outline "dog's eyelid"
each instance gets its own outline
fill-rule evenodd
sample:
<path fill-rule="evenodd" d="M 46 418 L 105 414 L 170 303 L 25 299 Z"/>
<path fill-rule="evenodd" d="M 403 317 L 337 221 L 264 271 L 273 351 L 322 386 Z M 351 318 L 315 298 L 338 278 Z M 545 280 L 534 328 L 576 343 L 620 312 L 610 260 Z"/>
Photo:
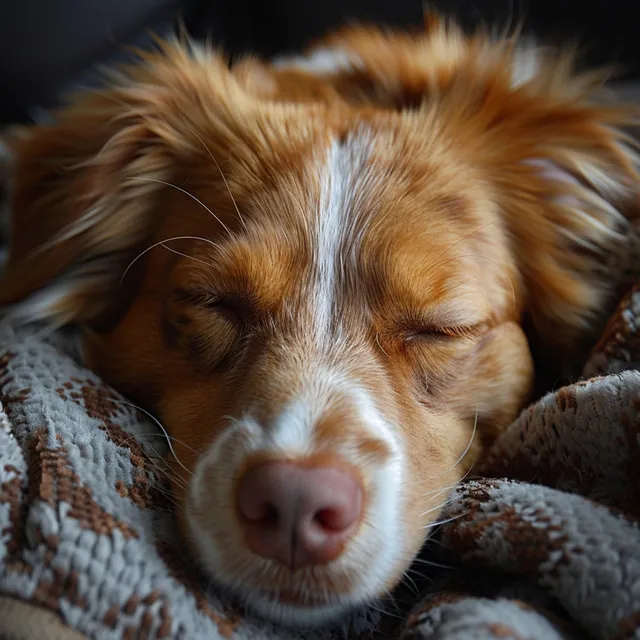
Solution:
<path fill-rule="evenodd" d="M 179 289 L 174 292 L 177 300 L 203 308 L 218 309 L 224 310 L 239 316 L 246 316 L 252 312 L 254 304 L 250 297 L 245 294 L 218 292 L 212 289 L 196 288 L 190 289 Z"/>
<path fill-rule="evenodd" d="M 427 338 L 441 338 L 445 339 L 466 338 L 473 338 L 481 335 L 487 327 L 487 323 L 483 322 L 471 325 L 459 324 L 451 325 L 453 324 L 444 325 L 427 323 L 406 327 L 403 332 L 405 341 L 417 340 Z"/>

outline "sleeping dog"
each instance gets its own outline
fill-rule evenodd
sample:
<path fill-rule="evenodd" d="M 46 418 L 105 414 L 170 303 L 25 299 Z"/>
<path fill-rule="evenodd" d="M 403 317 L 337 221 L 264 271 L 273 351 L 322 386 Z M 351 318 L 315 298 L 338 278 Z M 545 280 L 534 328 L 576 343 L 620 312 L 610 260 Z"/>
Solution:
<path fill-rule="evenodd" d="M 168 43 L 111 76 L 107 89 L 75 95 L 50 123 L 16 129 L 6 139 L 12 154 L 12 239 L 0 297 L 8 321 L 80 328 L 87 365 L 159 419 L 175 443 L 174 487 L 184 539 L 202 569 L 260 613 L 290 624 L 324 622 L 395 587 L 429 534 L 451 489 L 527 401 L 535 375 L 530 343 L 553 356 L 578 350 L 608 296 L 601 255 L 617 250 L 638 207 L 638 161 L 626 130 L 635 120 L 634 109 L 597 100 L 602 76 L 576 73 L 571 55 L 482 34 L 468 35 L 432 16 L 423 32 L 408 34 L 357 26 L 331 35 L 302 57 L 268 63 L 249 57 L 229 66 L 218 52 L 187 42 Z"/>

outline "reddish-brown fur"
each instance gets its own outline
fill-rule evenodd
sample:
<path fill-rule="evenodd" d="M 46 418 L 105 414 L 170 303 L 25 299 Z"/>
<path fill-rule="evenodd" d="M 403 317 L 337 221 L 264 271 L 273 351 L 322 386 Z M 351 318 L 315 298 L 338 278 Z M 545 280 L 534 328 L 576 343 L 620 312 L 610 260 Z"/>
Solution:
<path fill-rule="evenodd" d="M 616 249 L 625 228 L 622 220 L 637 212 L 637 167 L 623 130 L 635 117 L 629 108 L 593 102 L 598 79 L 574 74 L 569 57 L 537 53 L 538 69 L 521 85 L 512 80 L 517 43 L 464 34 L 435 20 L 422 35 L 387 33 L 365 28 L 340 32 L 319 45 L 344 50 L 358 60 L 353 69 L 317 74 L 246 59 L 229 70 L 218 54 L 171 45 L 144 58 L 105 91 L 79 95 L 54 123 L 21 130 L 10 141 L 15 155 L 12 252 L 0 289 L 0 302 L 15 310 L 34 293 L 67 276 L 71 284 L 31 318 L 84 327 L 88 364 L 109 382 L 158 416 L 173 438 L 180 463 L 190 471 L 227 428 L 227 416 L 238 418 L 249 405 L 260 424 L 269 424 L 313 372 L 306 369 L 329 361 L 374 398 L 377 412 L 398 431 L 407 472 L 399 515 L 399 555 L 375 589 L 380 594 L 397 582 L 425 538 L 424 527 L 438 518 L 439 489 L 455 483 L 487 444 L 513 419 L 530 393 L 534 373 L 522 322 L 530 317 L 536 338 L 548 351 L 567 353 L 579 347 L 595 314 L 607 300 L 599 253 Z M 363 129 L 371 141 L 367 167 L 373 177 L 353 207 L 367 216 L 355 261 L 338 294 L 343 347 L 324 353 L 309 330 L 314 310 L 306 288 L 314 269 L 314 218 L 322 187 L 315 158 L 331 142 L 357 137 Z M 203 526 L 214 536 L 229 536 L 219 574 L 232 587 L 263 590 L 279 586 L 285 600 L 315 605 L 326 588 L 335 600 L 357 588 L 357 565 L 291 575 L 274 568 L 264 584 L 250 572 L 254 560 L 241 543 L 231 497 L 224 494 Z M 340 446 L 354 451 L 350 464 L 370 482 L 368 471 L 391 457 L 390 445 L 373 432 L 346 395 L 331 399 L 314 429 L 308 458 L 341 457 Z M 187 504 L 188 474 L 175 463 L 177 499 Z M 75 234 L 64 234 L 90 210 L 95 217 Z M 73 273 L 81 262 L 96 267 L 84 278 Z M 456 464 L 475 430 L 477 435 L 464 462 Z M 214 486 L 218 481 L 215 468 L 202 472 Z"/>

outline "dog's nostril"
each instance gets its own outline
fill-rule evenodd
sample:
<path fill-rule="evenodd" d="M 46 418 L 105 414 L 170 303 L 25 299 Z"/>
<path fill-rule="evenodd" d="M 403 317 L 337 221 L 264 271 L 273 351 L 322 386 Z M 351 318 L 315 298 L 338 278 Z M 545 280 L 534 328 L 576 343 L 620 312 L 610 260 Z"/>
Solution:
<path fill-rule="evenodd" d="M 239 503 L 240 514 L 243 519 L 249 522 L 259 524 L 266 527 L 272 527 L 278 525 L 279 515 L 278 509 L 275 503 L 267 499 L 261 500 L 257 487 L 251 491 L 252 495 L 246 497 Z"/>
<path fill-rule="evenodd" d="M 345 512 L 338 509 L 322 509 L 315 514 L 314 519 L 315 522 L 322 527 L 331 530 L 342 530 L 349 524 L 345 522 Z"/>
<path fill-rule="evenodd" d="M 265 502 L 262 506 L 260 515 L 256 518 L 247 518 L 257 522 L 266 527 L 272 528 L 277 526 L 279 518 L 277 507 L 273 504 L 269 502 Z"/>

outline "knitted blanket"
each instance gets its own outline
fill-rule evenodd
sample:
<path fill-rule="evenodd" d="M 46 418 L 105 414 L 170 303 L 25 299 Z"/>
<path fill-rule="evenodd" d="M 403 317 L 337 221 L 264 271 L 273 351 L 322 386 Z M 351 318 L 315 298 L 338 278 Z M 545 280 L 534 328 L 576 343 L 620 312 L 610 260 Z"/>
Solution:
<path fill-rule="evenodd" d="M 5 326 L 0 331 L 0 629 L 11 638 L 222 638 L 461 638 L 551 640 L 558 638 L 640 638 L 640 370 L 640 283 L 623 299 L 586 364 L 582 380 L 550 393 L 524 411 L 494 446 L 474 479 L 467 479 L 454 490 L 443 511 L 440 526 L 393 597 L 354 614 L 335 628 L 307 633 L 282 629 L 253 618 L 224 597 L 188 560 L 176 532 L 172 498 L 162 470 L 165 443 L 151 420 L 78 363 L 72 337 L 62 334 L 49 338 Z M 625 265 L 627 281 L 637 277 L 638 258 Z"/>

